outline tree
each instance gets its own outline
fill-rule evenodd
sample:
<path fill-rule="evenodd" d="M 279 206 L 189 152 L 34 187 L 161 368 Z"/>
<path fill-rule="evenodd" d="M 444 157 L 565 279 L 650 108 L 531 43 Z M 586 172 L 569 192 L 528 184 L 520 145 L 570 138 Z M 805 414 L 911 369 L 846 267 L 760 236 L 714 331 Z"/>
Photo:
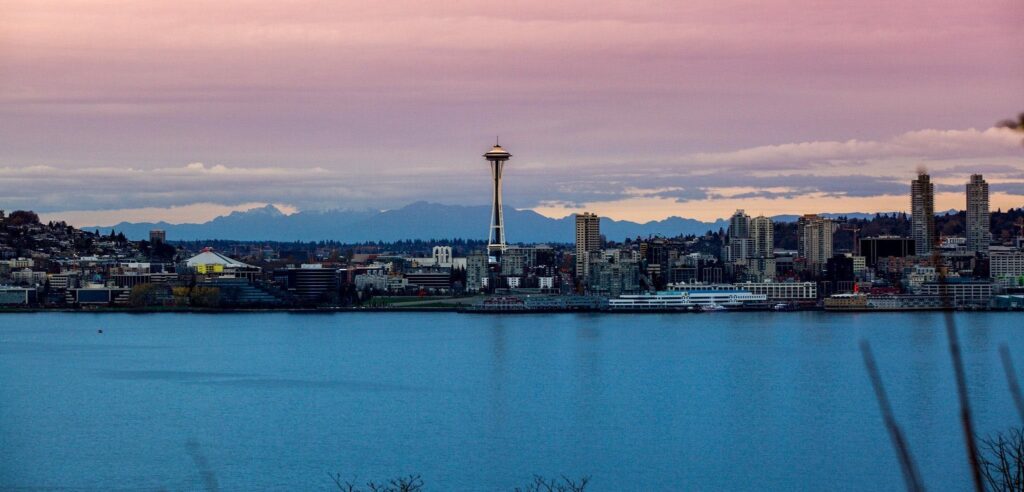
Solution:
<path fill-rule="evenodd" d="M 220 303 L 220 289 L 215 287 L 200 287 L 198 286 L 193 288 L 190 297 L 191 306 L 209 308 L 218 307 Z"/>
<path fill-rule="evenodd" d="M 8 216 L 7 223 L 12 226 L 18 226 L 35 224 L 39 224 L 39 218 L 37 214 L 31 211 L 19 210 L 13 212 Z"/>
<path fill-rule="evenodd" d="M 354 479 L 350 481 L 342 479 L 340 474 L 328 474 L 340 492 L 421 492 L 424 488 L 424 482 L 419 474 L 390 479 L 378 482 L 372 481 L 367 482 L 364 486 L 360 486 Z M 552 478 L 548 479 L 538 475 L 534 475 L 533 480 L 524 486 L 514 488 L 514 492 L 584 492 L 590 480 L 590 477 L 584 477 L 574 480 L 564 476 L 559 479 Z"/>
<path fill-rule="evenodd" d="M 176 306 L 187 306 L 209 308 L 218 307 L 220 304 L 220 290 L 216 287 L 210 287 L 195 286 L 191 287 L 173 287 L 172 295 Z"/>
<path fill-rule="evenodd" d="M 410 475 L 406 477 L 401 477 L 379 482 L 370 481 L 365 484 L 366 488 L 362 488 L 354 481 L 348 481 L 342 480 L 340 474 L 329 475 L 334 482 L 339 491 L 348 492 L 419 492 L 423 490 L 424 482 L 419 475 Z"/>
<path fill-rule="evenodd" d="M 982 473 L 991 490 L 999 492 L 1006 491 L 1024 491 L 1024 429 L 1014 428 L 1005 433 L 999 433 L 992 437 L 981 440 L 981 463 Z"/>
<path fill-rule="evenodd" d="M 134 286 L 132 289 L 129 296 L 129 305 L 133 307 L 143 307 L 157 304 L 157 299 L 158 289 L 156 285 L 151 283 L 144 283 Z"/>

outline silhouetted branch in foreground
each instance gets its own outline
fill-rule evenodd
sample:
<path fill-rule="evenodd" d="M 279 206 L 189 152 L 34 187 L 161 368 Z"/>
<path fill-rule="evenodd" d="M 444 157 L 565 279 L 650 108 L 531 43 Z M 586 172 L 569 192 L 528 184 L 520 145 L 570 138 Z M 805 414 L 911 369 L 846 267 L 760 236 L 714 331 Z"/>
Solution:
<path fill-rule="evenodd" d="M 1001 128 L 1005 128 L 1019 132 L 1024 133 L 1024 113 L 1020 113 L 1016 119 L 1007 119 L 999 122 L 996 126 Z"/>
<path fill-rule="evenodd" d="M 583 492 L 589 482 L 590 477 L 583 477 L 577 480 L 573 480 L 563 476 L 559 479 L 547 479 L 539 475 L 535 475 L 532 482 L 523 487 L 518 487 L 513 490 L 516 492 Z"/>
<path fill-rule="evenodd" d="M 977 492 L 984 492 L 984 481 L 982 476 L 981 465 L 976 440 L 967 388 L 966 379 L 953 312 L 947 311 L 945 315 L 946 327 L 950 353 L 952 358 L 959 401 L 961 422 L 967 450 L 969 464 L 971 468 L 973 483 Z"/>
<path fill-rule="evenodd" d="M 204 488 L 208 492 L 217 492 L 219 487 L 216 475 L 202 451 L 199 442 L 195 439 L 190 439 L 185 442 L 186 451 L 192 459 L 202 479 Z"/>
<path fill-rule="evenodd" d="M 1024 492 L 1024 430 L 1015 428 L 1004 434 L 1000 433 L 993 437 L 981 441 L 982 454 L 981 459 L 981 469 L 985 480 L 992 492 Z"/>
<path fill-rule="evenodd" d="M 370 481 L 365 484 L 365 488 L 363 488 L 353 481 L 347 481 L 342 479 L 340 474 L 328 474 L 337 487 L 339 491 L 346 492 L 419 492 L 423 490 L 424 483 L 420 475 L 412 475 L 390 479 L 379 482 Z"/>
<path fill-rule="evenodd" d="M 861 347 L 862 356 L 878 402 L 886 428 L 895 447 L 906 484 L 907 490 L 911 492 L 924 491 L 920 476 L 900 427 L 896 420 L 889 401 L 869 343 L 865 340 L 861 340 Z"/>
<path fill-rule="evenodd" d="M 1020 385 L 1014 369 L 1008 346 L 1005 343 L 1000 346 L 1000 353 L 1009 388 L 1014 401 L 1015 405 L 1022 420 L 1022 424 L 1024 424 L 1024 398 L 1022 394 Z"/>
<path fill-rule="evenodd" d="M 340 492 L 422 492 L 424 488 L 424 482 L 420 475 L 411 475 L 378 482 L 370 481 L 363 485 L 358 484 L 354 479 L 351 481 L 342 479 L 340 474 L 328 474 Z M 584 492 L 587 485 L 591 477 L 584 477 L 574 480 L 563 476 L 559 479 L 553 478 L 549 479 L 535 474 L 532 482 L 522 487 L 515 487 L 514 492 Z"/>

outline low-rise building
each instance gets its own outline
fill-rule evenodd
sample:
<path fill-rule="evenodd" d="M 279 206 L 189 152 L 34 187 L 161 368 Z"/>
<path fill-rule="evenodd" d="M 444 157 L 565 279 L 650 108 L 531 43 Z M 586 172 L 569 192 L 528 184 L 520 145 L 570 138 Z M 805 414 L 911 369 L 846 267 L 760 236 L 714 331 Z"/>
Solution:
<path fill-rule="evenodd" d="M 11 287 L 5 286 L 0 288 L 0 305 L 5 306 L 23 306 L 33 304 L 37 302 L 38 291 L 33 288 Z"/>
<path fill-rule="evenodd" d="M 297 268 L 287 268 L 275 270 L 273 274 L 275 282 L 301 302 L 315 303 L 329 301 L 339 292 L 339 278 L 338 271 L 333 268 L 324 268 L 322 264 L 304 264 Z"/>
<path fill-rule="evenodd" d="M 404 275 L 408 282 L 408 285 L 428 290 L 447 291 L 451 289 L 451 273 L 450 269 L 444 268 L 439 268 L 435 269 L 422 269 L 406 272 Z"/>
<path fill-rule="evenodd" d="M 732 290 L 736 289 L 750 292 L 754 294 L 763 294 L 769 302 L 816 302 L 818 293 L 817 284 L 813 282 L 746 282 L 748 283 L 724 284 L 674 284 L 669 286 L 670 290 L 679 291 L 724 290 Z"/>
<path fill-rule="evenodd" d="M 47 273 L 43 271 L 34 271 L 28 268 L 24 268 L 24 269 L 11 272 L 10 276 L 13 283 L 21 285 L 27 285 L 31 286 L 38 285 L 45 285 L 47 281 Z"/>
<path fill-rule="evenodd" d="M 378 291 L 383 291 L 387 290 L 387 276 L 382 273 L 364 273 L 354 275 L 353 282 L 357 290 L 363 290 L 370 289 Z"/>
<path fill-rule="evenodd" d="M 610 309 L 617 310 L 641 310 L 686 309 L 710 306 L 737 307 L 763 305 L 768 301 L 764 294 L 754 294 L 748 291 L 736 289 L 724 290 L 660 291 L 654 294 L 624 295 L 609 299 L 608 304 Z"/>
<path fill-rule="evenodd" d="M 954 307 L 987 307 L 992 297 L 992 283 L 985 281 L 981 281 L 958 278 L 949 278 L 941 282 L 926 282 L 921 287 L 919 293 L 928 296 L 938 296 L 946 300 L 952 299 Z"/>
<path fill-rule="evenodd" d="M 127 288 L 94 286 L 70 289 L 67 290 L 66 299 L 67 304 L 86 305 L 126 305 L 129 301 L 131 290 Z"/>
<path fill-rule="evenodd" d="M 80 286 L 81 276 L 80 272 L 63 272 L 65 273 L 53 274 L 48 275 L 48 285 L 51 290 L 66 290 L 70 288 L 76 288 Z"/>
<path fill-rule="evenodd" d="M 1004 285 L 1024 285 L 1024 251 L 1018 250 L 1014 248 L 992 247 L 989 253 L 989 266 L 990 278 L 994 281 Z"/>

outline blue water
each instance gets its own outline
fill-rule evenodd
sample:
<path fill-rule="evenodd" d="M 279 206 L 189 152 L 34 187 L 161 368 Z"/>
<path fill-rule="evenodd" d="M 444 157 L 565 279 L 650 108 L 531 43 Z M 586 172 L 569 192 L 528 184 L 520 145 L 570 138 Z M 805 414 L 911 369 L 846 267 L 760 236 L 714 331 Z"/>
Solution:
<path fill-rule="evenodd" d="M 222 490 L 330 490 L 329 472 L 363 480 L 421 473 L 430 490 L 509 490 L 536 475 L 592 476 L 592 490 L 825 490 L 901 490 L 903 481 L 857 348 L 861 337 L 872 343 L 893 404 L 928 487 L 936 491 L 970 487 L 941 313 L 835 314 L 807 313 L 717 313 L 701 315 L 488 315 L 397 313 L 310 315 L 279 313 L 206 315 L 186 314 L 0 314 L 0 488 L 127 489 L 199 490 L 216 485 Z M 1008 342 L 1020 368 L 1024 368 L 1024 315 L 1009 313 L 956 314 L 978 430 L 988 434 L 1019 424 L 998 357 L 998 344 Z"/>

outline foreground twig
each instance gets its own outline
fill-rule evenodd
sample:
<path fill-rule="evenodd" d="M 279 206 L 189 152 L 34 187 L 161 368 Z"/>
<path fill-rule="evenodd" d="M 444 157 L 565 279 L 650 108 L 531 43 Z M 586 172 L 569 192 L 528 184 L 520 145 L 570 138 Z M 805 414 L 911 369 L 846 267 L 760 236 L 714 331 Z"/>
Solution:
<path fill-rule="evenodd" d="M 984 492 L 984 482 L 974 430 L 969 399 L 967 391 L 966 380 L 953 312 L 946 311 L 945 316 L 945 321 L 950 353 L 953 361 L 954 371 L 959 400 L 961 424 L 963 429 L 969 462 L 971 468 L 973 483 L 977 492 Z"/>
<path fill-rule="evenodd" d="M 988 484 L 990 490 L 994 492 L 1019 492 L 1024 491 L 1024 429 L 1013 428 L 1006 432 L 981 440 L 982 452 L 981 461 L 983 475 Z"/>
<path fill-rule="evenodd" d="M 861 350 L 865 365 L 874 389 L 875 395 L 880 407 L 885 425 L 898 455 L 902 472 L 909 492 L 916 492 L 924 490 L 918 471 L 901 430 L 896 420 L 882 382 L 870 345 L 866 340 L 861 340 Z"/>
<path fill-rule="evenodd" d="M 1000 353 L 1009 388 L 1016 407 L 1024 424 L 1024 400 L 1016 373 L 1013 366 L 1012 360 L 1008 346 L 1005 343 L 1000 346 Z"/>

